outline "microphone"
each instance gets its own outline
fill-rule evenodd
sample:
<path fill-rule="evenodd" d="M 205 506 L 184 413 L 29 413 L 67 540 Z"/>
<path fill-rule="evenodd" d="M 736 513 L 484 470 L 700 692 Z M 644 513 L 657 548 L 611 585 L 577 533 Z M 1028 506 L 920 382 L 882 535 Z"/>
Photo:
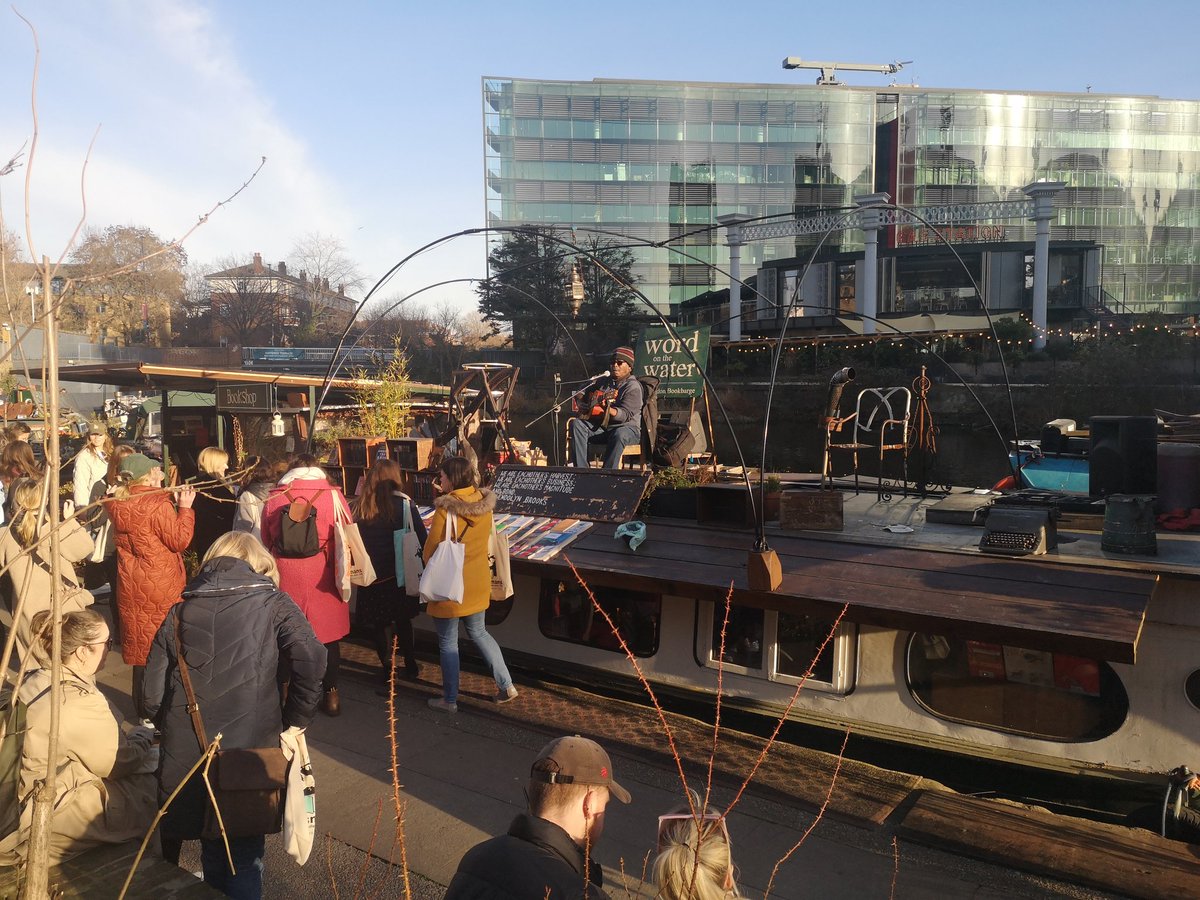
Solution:
<path fill-rule="evenodd" d="M 575 392 L 575 396 L 580 396 L 591 386 L 600 380 L 611 375 L 611 370 L 605 370 L 605 371 L 595 376 L 586 382 Z"/>
<path fill-rule="evenodd" d="M 606 370 L 591 379 L 593 381 L 597 381 L 603 378 L 611 376 L 611 370 Z"/>

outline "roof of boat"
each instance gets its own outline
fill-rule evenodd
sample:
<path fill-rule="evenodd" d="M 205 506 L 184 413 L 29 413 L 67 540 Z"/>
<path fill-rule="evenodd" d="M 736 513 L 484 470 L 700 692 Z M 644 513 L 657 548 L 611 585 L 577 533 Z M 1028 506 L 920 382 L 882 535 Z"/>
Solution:
<path fill-rule="evenodd" d="M 733 602 L 769 609 L 834 617 L 845 604 L 847 620 L 863 624 L 942 634 L 1133 664 L 1147 606 L 1160 572 L 1200 577 L 1200 541 L 1186 535 L 1159 535 L 1157 557 L 1120 557 L 1102 551 L 1095 523 L 1061 521 L 1057 548 L 1042 556 L 1007 557 L 980 552 L 981 527 L 927 522 L 926 511 L 943 496 L 879 498 L 874 491 L 844 492 L 843 531 L 785 531 L 769 526 L 766 537 L 782 563 L 783 583 L 773 593 L 749 589 L 746 564 L 753 539 L 753 531 L 665 519 L 647 519 L 648 537 L 635 553 L 613 537 L 615 525 L 597 524 L 557 558 L 547 562 L 513 559 L 514 570 L 567 578 L 573 564 L 587 583 L 722 601 L 732 592 Z"/>

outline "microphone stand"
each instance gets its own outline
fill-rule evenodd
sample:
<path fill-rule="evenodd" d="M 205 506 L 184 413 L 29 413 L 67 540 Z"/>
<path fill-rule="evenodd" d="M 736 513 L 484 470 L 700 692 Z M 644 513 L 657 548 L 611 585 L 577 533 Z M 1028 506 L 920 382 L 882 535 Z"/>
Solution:
<path fill-rule="evenodd" d="M 559 417 L 560 405 L 561 377 L 560 372 L 554 372 L 553 377 L 555 406 L 553 408 L 553 442 L 552 447 L 555 464 L 561 464 L 560 459 Z"/>
<path fill-rule="evenodd" d="M 588 387 L 598 382 L 603 378 L 608 377 L 606 373 L 585 381 L 577 382 L 571 382 L 570 384 L 584 385 L 581 389 L 573 392 L 564 399 L 557 402 L 547 410 L 522 427 L 527 428 L 549 415 L 554 415 L 556 424 L 559 409 L 564 405 L 580 394 Z M 556 392 L 555 396 L 556 402 L 558 397 L 558 390 L 560 383 L 556 374 Z"/>

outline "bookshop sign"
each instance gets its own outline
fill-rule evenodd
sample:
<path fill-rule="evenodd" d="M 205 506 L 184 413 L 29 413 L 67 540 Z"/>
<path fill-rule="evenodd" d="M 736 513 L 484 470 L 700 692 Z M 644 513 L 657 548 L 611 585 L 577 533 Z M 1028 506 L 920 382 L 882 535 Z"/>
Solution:
<path fill-rule="evenodd" d="M 659 381 L 658 397 L 697 397 L 702 395 L 704 390 L 703 372 L 707 366 L 709 352 L 710 326 L 669 329 L 655 326 L 643 329 L 639 336 L 636 351 L 635 374 L 658 377 Z"/>

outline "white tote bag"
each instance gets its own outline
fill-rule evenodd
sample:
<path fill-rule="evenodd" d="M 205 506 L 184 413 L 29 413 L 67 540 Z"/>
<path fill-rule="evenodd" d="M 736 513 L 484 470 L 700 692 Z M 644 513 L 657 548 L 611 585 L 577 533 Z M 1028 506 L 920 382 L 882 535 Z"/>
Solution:
<path fill-rule="evenodd" d="M 448 601 L 462 604 L 464 591 L 463 571 L 465 560 L 465 545 L 456 540 L 457 522 L 453 513 L 447 512 L 445 534 L 444 539 L 439 543 L 420 577 L 420 598 L 422 602 L 433 602 Z"/>
<path fill-rule="evenodd" d="M 289 763 L 286 786 L 282 834 L 286 852 L 302 867 L 307 861 L 314 841 L 316 830 L 315 781 L 305 736 L 302 730 L 290 729 L 281 734 L 281 748 Z"/>
<path fill-rule="evenodd" d="M 335 562 L 335 573 L 342 600 L 346 602 L 350 602 L 353 585 L 366 586 L 375 583 L 376 575 L 371 559 L 367 553 L 357 524 L 351 521 L 339 498 L 335 496 L 333 500 L 334 516 Z"/>

